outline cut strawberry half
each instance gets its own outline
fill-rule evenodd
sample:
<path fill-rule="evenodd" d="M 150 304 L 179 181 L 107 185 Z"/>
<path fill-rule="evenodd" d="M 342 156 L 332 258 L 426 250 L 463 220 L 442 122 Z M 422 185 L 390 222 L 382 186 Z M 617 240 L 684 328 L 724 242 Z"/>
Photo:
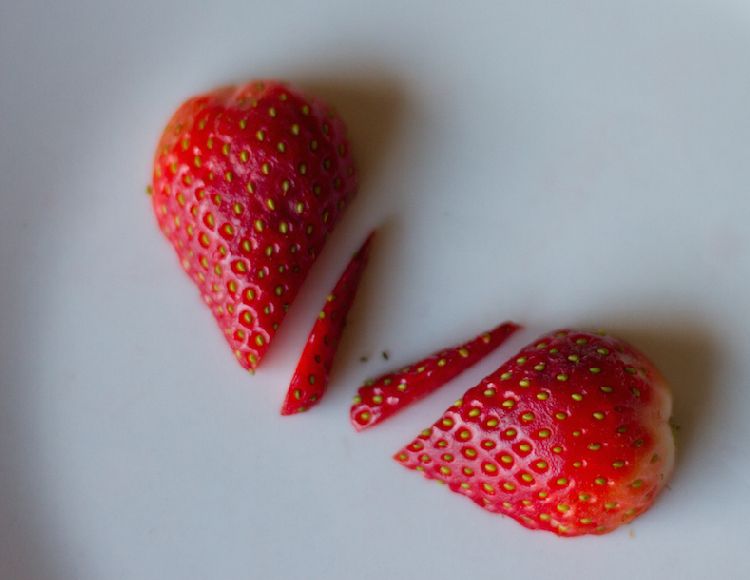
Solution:
<path fill-rule="evenodd" d="M 351 407 L 350 414 L 352 424 L 359 431 L 380 423 L 407 406 L 429 395 L 478 362 L 495 349 L 520 328 L 516 323 L 506 322 L 462 345 L 442 350 L 414 364 L 391 373 L 384 374 L 360 387 Z"/>
<path fill-rule="evenodd" d="M 439 480 L 487 510 L 512 517 L 528 528 L 550 531 L 565 536 L 606 533 L 630 521 L 649 508 L 669 478 L 674 463 L 674 441 L 670 427 L 671 393 L 661 374 L 643 354 L 619 339 L 587 332 L 564 330 L 547 334 L 525 348 L 469 391 L 434 423 L 397 454 L 394 458 L 410 469 L 421 471 L 426 478 Z"/>
<path fill-rule="evenodd" d="M 347 315 L 353 302 L 364 270 L 367 263 L 374 231 L 369 236 L 350 261 L 331 294 L 327 296 L 326 302 L 312 328 L 292 379 L 284 402 L 281 409 L 281 415 L 290 415 L 306 411 L 312 406 L 320 402 L 327 388 L 330 371 L 346 321 Z"/>

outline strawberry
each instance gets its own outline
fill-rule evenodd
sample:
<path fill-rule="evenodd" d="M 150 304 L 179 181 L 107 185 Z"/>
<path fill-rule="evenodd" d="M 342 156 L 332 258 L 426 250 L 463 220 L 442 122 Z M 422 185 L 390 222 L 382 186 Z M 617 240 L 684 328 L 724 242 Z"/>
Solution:
<path fill-rule="evenodd" d="M 649 508 L 671 473 L 674 457 L 673 436 L 668 422 L 671 409 L 671 393 L 661 374 L 645 356 L 620 339 L 584 332 L 563 330 L 543 336 L 463 395 L 440 419 L 394 457 L 409 468 L 421 471 L 427 479 L 436 479 L 490 511 L 511 516 L 528 528 L 550 531 L 566 536 L 606 533 L 631 520 Z"/>
<path fill-rule="evenodd" d="M 359 388 L 350 411 L 351 422 L 358 431 L 382 422 L 400 410 L 414 402 L 422 399 L 477 363 L 499 346 L 520 327 L 514 323 L 506 322 L 462 345 L 442 350 L 414 364 L 395 372 L 385 374 Z"/>
<path fill-rule="evenodd" d="M 326 303 L 317 318 L 309 335 L 291 382 L 281 410 L 281 415 L 288 415 L 305 411 L 320 401 L 326 390 L 329 378 L 329 374 L 346 321 L 347 314 L 353 302 L 368 259 L 374 231 L 354 255 L 336 284 L 331 294 L 327 296 Z"/>
<path fill-rule="evenodd" d="M 252 371 L 257 367 L 325 241 L 358 186 L 343 123 L 322 103 L 309 99 L 277 81 L 257 81 L 241 86 L 224 88 L 188 99 L 176 112 L 163 132 L 155 155 L 152 200 L 159 226 L 174 247 L 184 269 L 196 284 L 241 365 Z"/>

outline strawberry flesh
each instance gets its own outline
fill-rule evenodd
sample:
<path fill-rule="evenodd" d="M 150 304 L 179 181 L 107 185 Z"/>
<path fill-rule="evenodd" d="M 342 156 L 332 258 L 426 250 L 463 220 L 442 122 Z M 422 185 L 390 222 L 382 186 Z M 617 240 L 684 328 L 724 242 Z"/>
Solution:
<path fill-rule="evenodd" d="M 325 241 L 357 187 L 356 179 L 343 124 L 326 106 L 274 81 L 258 81 L 235 87 L 229 87 L 189 99 L 177 110 L 162 134 L 154 159 L 152 203 L 160 228 L 176 250 L 182 267 L 195 282 L 241 365 L 250 370 L 256 369 Z"/>
<path fill-rule="evenodd" d="M 409 468 L 421 471 L 425 477 L 446 483 L 452 491 L 463 494 L 487 510 L 510 516 L 528 528 L 550 531 L 563 536 L 606 533 L 632 520 L 650 507 L 672 471 L 675 447 L 669 423 L 672 396 L 662 376 L 648 359 L 625 342 L 612 337 L 585 332 L 562 330 L 545 336 L 526 347 L 448 409 L 440 419 L 394 456 L 396 460 Z"/>
<path fill-rule="evenodd" d="M 371 233 L 349 262 L 344 272 L 337 282 L 331 294 L 327 296 L 326 302 L 318 316 L 309 335 L 291 382 L 281 410 L 281 415 L 289 415 L 303 412 L 319 402 L 325 393 L 329 380 L 329 374 L 346 322 L 347 315 L 355 298 L 360 281 L 368 260 L 372 240 L 374 233 Z"/>
<path fill-rule="evenodd" d="M 350 411 L 352 425 L 359 431 L 380 423 L 407 406 L 429 395 L 478 362 L 499 346 L 521 327 L 511 322 L 506 322 L 462 345 L 442 350 L 416 363 L 395 372 L 385 374 L 359 388 Z"/>

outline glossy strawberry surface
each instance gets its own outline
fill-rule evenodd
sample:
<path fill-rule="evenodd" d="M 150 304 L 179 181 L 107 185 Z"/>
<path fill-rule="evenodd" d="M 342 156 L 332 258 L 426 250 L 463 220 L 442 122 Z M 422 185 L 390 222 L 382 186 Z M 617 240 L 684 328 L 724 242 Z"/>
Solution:
<path fill-rule="evenodd" d="M 152 200 L 159 227 L 175 248 L 183 268 L 194 281 L 241 365 L 251 371 L 258 366 L 309 270 L 358 185 L 343 122 L 323 105 L 276 81 L 256 81 L 240 86 L 227 87 L 187 100 L 172 117 L 164 131 L 155 153 Z"/>
<path fill-rule="evenodd" d="M 422 472 L 429 479 L 436 479 L 490 511 L 512 517 L 528 528 L 550 531 L 565 536 L 606 533 L 632 520 L 650 507 L 672 471 L 675 447 L 670 426 L 671 394 L 662 376 L 647 358 L 625 342 L 612 337 L 587 332 L 562 330 L 541 337 L 483 380 L 394 457 L 405 466 Z"/>
<path fill-rule="evenodd" d="M 394 372 L 385 374 L 359 388 L 350 410 L 351 422 L 358 431 L 380 423 L 407 406 L 429 395 L 478 362 L 498 347 L 520 327 L 514 323 L 506 322 L 459 346 L 444 349 L 418 362 Z"/>
<path fill-rule="evenodd" d="M 330 372 L 346 322 L 348 312 L 353 302 L 369 257 L 370 249 L 374 233 L 371 233 L 349 262 L 344 272 L 337 282 L 332 292 L 327 296 L 325 304 L 319 313 L 306 343 L 292 379 L 281 412 L 282 416 L 306 411 L 312 406 L 319 403 L 326 391 L 328 385 Z"/>

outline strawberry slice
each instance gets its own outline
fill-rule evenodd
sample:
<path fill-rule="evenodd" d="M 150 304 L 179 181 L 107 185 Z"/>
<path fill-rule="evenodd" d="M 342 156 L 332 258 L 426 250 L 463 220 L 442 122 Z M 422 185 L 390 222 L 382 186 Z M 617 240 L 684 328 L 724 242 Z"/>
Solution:
<path fill-rule="evenodd" d="M 563 330 L 541 337 L 482 381 L 394 457 L 406 467 L 421 471 L 425 477 L 446 483 L 452 491 L 463 494 L 487 510 L 510 516 L 529 528 L 549 531 L 566 536 L 607 533 L 649 509 L 670 475 L 674 460 L 674 440 L 669 424 L 672 400 L 669 388 L 657 369 L 644 355 L 617 338 L 584 332 Z"/>
<path fill-rule="evenodd" d="M 462 345 L 442 350 L 414 364 L 397 371 L 385 374 L 359 388 L 350 411 L 351 421 L 356 430 L 360 431 L 383 421 L 407 406 L 427 396 L 478 362 L 495 349 L 520 328 L 516 323 L 506 322 Z"/>
<path fill-rule="evenodd" d="M 306 411 L 315 404 L 319 403 L 325 392 L 328 384 L 330 371 L 340 339 L 346 324 L 347 315 L 354 300 L 360 281 L 368 260 L 374 231 L 354 255 L 329 295 L 312 328 L 292 379 L 284 402 L 281 409 L 281 415 L 290 415 Z"/>
<path fill-rule="evenodd" d="M 183 268 L 194 281 L 240 364 L 251 371 L 258 366 L 309 270 L 357 187 L 356 179 L 343 124 L 324 104 L 306 97 L 286 85 L 273 81 L 257 81 L 236 87 L 229 87 L 191 98 L 181 105 L 163 132 L 154 159 L 152 203 L 159 226 L 174 247 Z"/>

